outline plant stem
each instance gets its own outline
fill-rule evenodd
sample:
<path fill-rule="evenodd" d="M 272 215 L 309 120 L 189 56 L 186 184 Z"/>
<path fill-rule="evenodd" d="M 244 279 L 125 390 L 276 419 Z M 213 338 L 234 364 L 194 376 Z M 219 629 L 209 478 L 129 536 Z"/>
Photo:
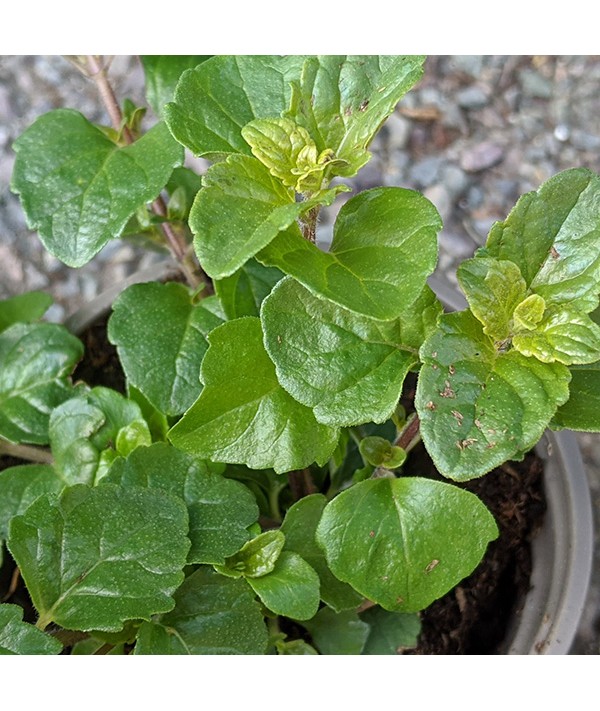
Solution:
<path fill-rule="evenodd" d="M 316 230 L 319 211 L 319 206 L 316 206 L 307 211 L 307 213 L 301 218 L 301 225 L 302 233 L 305 239 L 313 243 L 316 243 Z"/>
<path fill-rule="evenodd" d="M 41 464 L 53 464 L 53 456 L 49 450 L 39 447 L 21 444 L 14 444 L 4 439 L 0 438 L 0 456 L 5 455 Z"/>
<path fill-rule="evenodd" d="M 400 447 L 408 452 L 421 440 L 420 431 L 420 421 L 416 413 L 411 417 L 409 418 L 406 425 L 397 438 L 394 443 L 394 445 Z"/>
<path fill-rule="evenodd" d="M 127 126 L 123 126 L 123 118 L 121 110 L 112 86 L 107 75 L 106 67 L 101 57 L 94 55 L 87 55 L 87 62 L 89 71 L 88 75 L 95 83 L 101 98 L 111 120 L 113 127 L 116 131 L 121 131 L 126 143 L 131 144 L 135 141 Z M 209 287 L 207 291 L 212 293 L 212 287 L 208 279 L 197 265 L 190 263 L 186 244 L 168 222 L 163 222 L 160 226 L 165 242 L 191 287 L 196 288 L 203 282 Z M 167 209 L 163 198 L 159 195 L 152 204 L 152 210 L 156 216 L 167 218 Z"/>
<path fill-rule="evenodd" d="M 306 469 L 288 472 L 288 480 L 294 501 L 297 501 L 304 497 L 317 492 L 317 488 L 314 483 L 309 469 L 305 468 Z"/>

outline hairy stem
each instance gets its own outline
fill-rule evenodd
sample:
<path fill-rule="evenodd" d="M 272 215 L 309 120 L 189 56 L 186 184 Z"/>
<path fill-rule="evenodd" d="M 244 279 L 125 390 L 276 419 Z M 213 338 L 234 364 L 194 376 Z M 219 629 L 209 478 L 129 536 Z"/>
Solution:
<path fill-rule="evenodd" d="M 0 438 L 0 456 L 5 455 L 32 462 L 42 464 L 52 464 L 54 460 L 50 451 L 43 448 L 30 445 L 20 444 L 14 444 L 4 439 Z"/>
<path fill-rule="evenodd" d="M 316 243 L 316 232 L 319 210 L 319 206 L 316 206 L 307 211 L 307 212 L 301 219 L 301 229 L 304 238 L 312 243 Z"/>
<path fill-rule="evenodd" d="M 112 86 L 108 78 L 106 66 L 102 58 L 94 55 L 87 55 L 88 75 L 95 83 L 101 98 L 110 118 L 114 129 L 121 132 L 127 144 L 133 143 L 134 139 L 129 129 L 123 125 L 123 118 L 121 110 Z M 168 222 L 163 222 L 160 226 L 165 242 L 189 284 L 194 288 L 198 287 L 203 281 L 212 293 L 212 287 L 208 279 L 197 264 L 193 264 L 189 257 L 186 244 Z M 167 209 L 163 198 L 159 195 L 152 204 L 152 210 L 155 215 L 165 218 L 167 214 Z"/>

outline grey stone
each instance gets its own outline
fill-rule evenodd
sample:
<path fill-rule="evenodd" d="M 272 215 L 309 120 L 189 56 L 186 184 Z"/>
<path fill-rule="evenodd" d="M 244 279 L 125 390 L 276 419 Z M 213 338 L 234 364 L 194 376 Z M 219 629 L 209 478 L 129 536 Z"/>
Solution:
<path fill-rule="evenodd" d="M 427 187 L 433 184 L 437 177 L 444 159 L 442 156 L 434 155 L 423 158 L 412 166 L 409 172 L 409 177 L 412 182 L 422 188 Z"/>
<path fill-rule="evenodd" d="M 455 199 L 462 195 L 468 187 L 470 182 L 469 178 L 459 166 L 452 164 L 448 164 L 443 166 L 440 172 L 440 180 L 446 187 L 451 197 Z"/>
<path fill-rule="evenodd" d="M 444 225 L 449 218 L 452 210 L 452 198 L 444 184 L 438 184 L 428 187 L 424 192 L 425 196 L 437 209 L 441 217 Z"/>
<path fill-rule="evenodd" d="M 552 83 L 536 71 L 531 69 L 524 69 L 519 72 L 519 80 L 524 94 L 529 97 L 536 98 L 548 99 L 552 97 L 553 92 Z"/>
<path fill-rule="evenodd" d="M 489 97 L 486 91 L 481 87 L 477 85 L 472 85 L 456 93 L 458 103 L 462 108 L 469 109 L 480 109 L 487 105 Z"/>
<path fill-rule="evenodd" d="M 568 125 L 564 124 L 558 124 L 555 128 L 553 134 L 556 139 L 561 142 L 565 142 L 569 139 L 570 135 L 570 130 Z"/>
<path fill-rule="evenodd" d="M 571 142 L 574 147 L 580 150 L 587 151 L 595 151 L 600 149 L 600 135 L 590 133 L 578 129 L 574 129 L 571 136 Z"/>
<path fill-rule="evenodd" d="M 464 72 L 474 77 L 478 77 L 481 73 L 483 65 L 483 55 L 453 55 L 450 60 L 453 68 Z"/>
<path fill-rule="evenodd" d="M 412 122 L 396 112 L 389 117 L 384 125 L 384 129 L 387 137 L 387 147 L 388 151 L 392 151 L 405 148 L 409 139 L 412 128 Z"/>
<path fill-rule="evenodd" d="M 484 141 L 467 149 L 462 155 L 460 161 L 461 168 L 467 172 L 474 173 L 490 168 L 501 162 L 504 156 L 504 151 L 502 147 L 497 144 L 490 141 Z"/>

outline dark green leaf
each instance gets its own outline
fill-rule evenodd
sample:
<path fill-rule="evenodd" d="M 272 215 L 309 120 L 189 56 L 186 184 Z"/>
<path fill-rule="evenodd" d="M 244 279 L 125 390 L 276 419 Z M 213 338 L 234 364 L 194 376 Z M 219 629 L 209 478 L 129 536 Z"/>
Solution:
<path fill-rule="evenodd" d="M 68 629 L 119 631 L 127 619 L 149 619 L 152 615 L 170 610 L 174 605 L 172 595 L 184 579 L 183 571 L 190 543 L 187 537 L 188 517 L 184 503 L 163 491 L 127 488 L 110 485 L 92 488 L 78 484 L 65 490 L 57 502 L 45 496 L 36 500 L 23 515 L 13 518 L 10 525 L 8 547 L 18 565 L 40 618 L 38 623 L 42 628 L 53 622 Z"/>
<path fill-rule="evenodd" d="M 225 153 L 238 152 L 250 155 L 250 150 L 240 130 L 254 118 L 267 118 L 280 116 L 288 106 L 291 95 L 290 82 L 299 77 L 305 57 L 299 56 L 250 56 L 235 55 L 213 57 L 194 69 L 184 72 L 175 92 L 174 101 L 165 107 L 165 118 L 175 138 L 197 155 L 205 155 L 213 158 Z"/>
<path fill-rule="evenodd" d="M 0 541 L 7 538 L 10 520 L 15 516 L 22 514 L 37 498 L 45 494 L 53 493 L 58 494 L 64 486 L 64 482 L 51 466 L 31 464 L 11 467 L 0 472 Z"/>
<path fill-rule="evenodd" d="M 349 426 L 371 421 L 380 423 L 390 418 L 396 407 L 407 371 L 418 363 L 418 349 L 434 325 L 442 309 L 428 286 L 415 305 L 393 322 L 376 321 L 344 309 L 325 299 L 316 297 L 294 279 L 287 277 L 280 282 L 265 300 L 261 312 L 266 348 L 275 365 L 279 382 L 299 402 L 314 408 L 315 417 L 325 424 Z"/>
<path fill-rule="evenodd" d="M 32 291 L 6 299 L 0 301 L 0 333 L 15 323 L 30 323 L 39 320 L 51 305 L 54 302 L 51 296 L 43 292 L 36 291 Z"/>
<path fill-rule="evenodd" d="M 310 633 L 314 644 L 323 655 L 360 655 L 369 635 L 369 625 L 362 621 L 355 612 L 349 610 L 338 613 L 326 607 L 318 611 L 312 620 L 302 623 Z"/>
<path fill-rule="evenodd" d="M 261 303 L 284 274 L 276 268 L 265 267 L 254 259 L 250 259 L 231 276 L 215 281 L 215 290 L 220 300 L 227 319 L 231 320 L 245 316 L 258 316 Z"/>
<path fill-rule="evenodd" d="M 296 640 L 284 641 L 277 641 L 275 644 L 278 655 L 318 655 L 318 652 L 310 645 L 301 639 L 294 639 Z"/>
<path fill-rule="evenodd" d="M 148 426 L 137 404 L 127 399 L 119 393 L 108 388 L 97 387 L 67 401 L 55 409 L 50 417 L 49 434 L 52 452 L 55 460 L 55 467 L 68 484 L 80 483 L 95 484 L 105 475 L 110 465 L 118 455 L 126 456 L 137 447 L 151 445 L 151 438 Z"/>
<path fill-rule="evenodd" d="M 303 468 L 315 461 L 323 465 L 335 447 L 338 435 L 337 430 L 318 423 L 310 409 L 298 403 L 279 385 L 273 365 L 264 348 L 259 318 L 247 317 L 227 322 L 211 332 L 208 338 L 210 345 L 202 364 L 201 375 L 204 388 L 198 400 L 168 434 L 176 447 L 202 458 L 229 463 L 241 463 L 256 469 L 274 468 L 277 473 Z"/>
<path fill-rule="evenodd" d="M 203 300 L 195 304 L 189 291 L 183 284 L 150 282 L 131 286 L 122 293 L 114 304 L 108 327 L 108 336 L 111 342 L 116 345 L 128 381 L 142 392 L 149 401 L 160 411 L 169 415 L 179 415 L 191 406 L 202 390 L 199 378 L 200 366 L 207 348 L 206 335 L 223 321 L 208 308 Z"/>
<path fill-rule="evenodd" d="M 418 192 L 392 187 L 367 190 L 350 199 L 340 210 L 334 228 L 334 233 L 330 251 L 324 252 L 302 237 L 299 230 L 293 229 L 282 232 L 256 256 L 262 263 L 277 267 L 294 277 L 313 292 L 357 313 L 383 320 L 391 320 L 400 316 L 422 294 L 426 279 L 435 267 L 437 259 L 437 233 L 441 226 L 441 220 L 434 206 Z"/>
<path fill-rule="evenodd" d="M 224 478 L 221 473 L 224 467 L 195 459 L 164 443 L 158 443 L 148 447 L 139 447 L 130 454 L 126 460 L 120 459 L 116 460 L 102 483 L 113 483 L 128 487 L 133 486 L 164 490 L 184 500 L 188 508 L 189 520 L 189 537 L 192 543 L 188 556 L 188 563 L 224 563 L 226 557 L 234 554 L 249 538 L 247 527 L 258 520 L 258 507 L 250 491 L 241 483 Z"/>
<path fill-rule="evenodd" d="M 22 621 L 23 615 L 23 609 L 17 605 L 9 604 L 0 604 L 0 655 L 36 655 L 59 654 L 63 648 L 60 642 L 31 625 Z"/>
<path fill-rule="evenodd" d="M 316 533 L 317 541 L 323 548 L 332 571 L 339 578 L 349 583 L 366 597 L 390 611 L 415 612 L 425 608 L 472 572 L 483 556 L 489 542 L 498 536 L 498 529 L 491 514 L 476 496 L 453 485 L 417 477 L 372 479 L 356 484 L 333 499 L 326 507 Z"/>
<path fill-rule="evenodd" d="M 588 311 L 595 307 L 588 302 L 596 300 L 600 275 L 600 177 L 586 169 L 571 169 L 560 173 L 544 183 L 537 192 L 531 192 L 521 197 L 505 221 L 496 223 L 490 232 L 485 253 L 499 259 L 513 261 L 519 268 L 529 289 L 543 297 L 547 304 L 568 304 L 579 310 Z"/>
<path fill-rule="evenodd" d="M 423 365 L 420 372 L 415 403 L 421 422 L 420 429 L 423 441 L 437 468 L 445 476 L 460 481 L 480 476 L 509 459 L 519 457 L 538 442 L 556 410 L 568 397 L 569 370 L 560 363 L 543 363 L 534 358 L 528 358 L 513 349 L 506 352 L 496 347 L 493 340 L 484 334 L 480 323 L 469 311 L 442 316 L 437 330 L 424 344 L 421 350 Z"/>
<path fill-rule="evenodd" d="M 146 86 L 146 97 L 156 116 L 162 117 L 164 106 L 173 99 L 176 87 L 181 75 L 185 70 L 193 68 L 211 57 L 204 55 L 144 55 L 140 57 L 144 70 Z"/>
<path fill-rule="evenodd" d="M 301 234 L 295 223 L 298 217 L 316 205 L 331 204 L 340 188 L 323 191 L 312 199 L 297 203 L 292 191 L 284 187 L 256 158 L 232 154 L 226 161 L 216 164 L 210 168 L 203 180 L 203 189 L 199 192 L 190 212 L 189 225 L 195 235 L 194 246 L 199 259 L 207 274 L 217 279 L 231 275 L 282 231 L 292 226 Z"/>
<path fill-rule="evenodd" d="M 183 150 L 172 137 L 164 123 L 159 123 L 132 145 L 120 149 L 105 134 L 75 110 L 59 109 L 43 114 L 13 145 L 17 154 L 12 181 L 12 190 L 19 194 L 30 229 L 37 229 L 44 246 L 55 256 L 69 266 L 79 267 L 88 262 L 110 239 L 118 237 L 138 207 L 153 200 L 166 184 L 174 167 L 180 165 L 183 159 Z"/>
<path fill-rule="evenodd" d="M 201 567 L 185 580 L 175 595 L 176 605 L 172 612 L 151 623 L 141 625 L 134 654 L 203 654 L 207 655 L 222 654 L 241 654 L 252 655 L 265 654 L 268 638 L 267 630 L 259 606 L 245 581 L 224 577 L 205 567 Z"/>
<path fill-rule="evenodd" d="M 335 577 L 329 568 L 322 550 L 317 544 L 315 538 L 315 532 L 327 502 L 326 497 L 321 494 L 315 494 L 304 497 L 294 504 L 287 512 L 280 530 L 285 534 L 285 542 L 284 551 L 291 551 L 300 555 L 317 573 L 320 579 L 320 594 L 323 601 L 336 612 L 346 609 L 357 608 L 364 598 L 348 585 Z"/>
<path fill-rule="evenodd" d="M 570 394 L 568 401 L 558 408 L 551 423 L 552 429 L 561 429 L 566 428 L 578 431 L 593 432 L 600 432 L 600 361 L 592 364 L 573 367 L 569 369 L 572 377 L 569 387 Z"/>
<path fill-rule="evenodd" d="M 265 606 L 274 613 L 299 620 L 306 620 L 312 618 L 318 610 L 320 598 L 318 575 L 302 557 L 295 553 L 283 551 L 277 559 L 272 571 L 260 577 L 245 577 L 248 583 L 258 595 Z"/>
<path fill-rule="evenodd" d="M 421 628 L 421 624 L 418 615 L 404 613 L 390 612 L 379 607 L 373 607 L 361 613 L 361 619 L 369 625 L 370 629 L 367 640 L 362 652 L 365 655 L 394 655 L 405 649 L 414 648 L 417 644 Z"/>
<path fill-rule="evenodd" d="M 0 334 L 0 435 L 12 441 L 44 444 L 48 442 L 48 424 L 50 413 L 73 393 L 69 376 L 83 353 L 82 343 L 59 324 L 37 324 L 15 324 Z"/>

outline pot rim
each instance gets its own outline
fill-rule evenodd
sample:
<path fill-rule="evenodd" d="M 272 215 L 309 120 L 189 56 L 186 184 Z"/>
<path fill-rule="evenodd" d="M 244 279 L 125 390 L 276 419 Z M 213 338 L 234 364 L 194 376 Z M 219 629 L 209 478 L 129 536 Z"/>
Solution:
<path fill-rule="evenodd" d="M 577 441 L 573 432 L 566 430 L 555 432 L 547 430 L 535 449 L 536 453 L 544 462 L 544 486 L 547 508 L 543 524 L 532 540 L 532 571 L 529 590 L 516 613 L 503 645 L 503 653 L 512 655 L 535 654 L 567 654 L 574 640 L 585 603 L 591 577 L 593 557 L 593 520 L 591 499 L 587 477 Z M 466 309 L 467 302 L 460 292 L 446 281 L 434 276 L 429 279 L 429 285 L 444 304 L 454 310 Z"/>

